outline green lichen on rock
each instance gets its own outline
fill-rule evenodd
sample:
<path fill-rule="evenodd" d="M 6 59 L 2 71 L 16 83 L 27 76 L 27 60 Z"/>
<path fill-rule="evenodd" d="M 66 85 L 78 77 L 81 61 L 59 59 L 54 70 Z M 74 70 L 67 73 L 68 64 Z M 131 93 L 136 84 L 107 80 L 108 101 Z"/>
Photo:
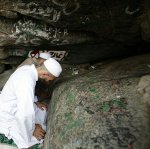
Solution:
<path fill-rule="evenodd" d="M 98 68 L 93 71 L 77 77 L 71 79 L 60 84 L 54 91 L 52 96 L 51 105 L 55 102 L 55 108 L 53 108 L 53 113 L 49 112 L 48 123 L 48 127 L 44 147 L 47 149 L 78 149 L 76 148 L 93 149 L 97 148 L 100 149 L 104 148 L 107 149 L 111 148 L 114 149 L 125 149 L 129 147 L 139 149 L 148 149 L 150 145 L 149 140 L 150 140 L 150 136 L 149 132 L 150 128 L 149 123 L 148 109 L 147 105 L 141 102 L 141 96 L 138 94 L 137 87 L 140 77 L 139 75 L 143 75 L 145 73 L 150 73 L 150 69 L 148 69 L 145 66 L 149 60 L 149 55 L 136 57 L 127 59 L 108 65 L 103 70 Z M 128 65 L 132 62 L 131 68 Z M 118 69 L 115 68 L 119 65 Z"/>

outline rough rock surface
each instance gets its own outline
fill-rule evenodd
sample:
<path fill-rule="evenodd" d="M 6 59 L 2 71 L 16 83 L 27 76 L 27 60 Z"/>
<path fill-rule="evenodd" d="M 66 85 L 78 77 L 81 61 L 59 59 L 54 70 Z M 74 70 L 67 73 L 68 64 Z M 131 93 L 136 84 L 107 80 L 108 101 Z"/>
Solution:
<path fill-rule="evenodd" d="M 150 73 L 150 68 L 148 67 L 149 61 L 149 55 L 144 55 L 137 57 L 133 57 L 108 64 L 100 67 L 91 72 L 80 75 L 61 83 L 60 85 L 56 87 L 53 93 L 50 105 L 49 106 L 48 126 L 44 144 L 44 149 L 128 149 L 149 149 L 150 145 L 150 130 L 149 119 L 150 121 L 149 112 L 149 107 L 141 101 L 143 97 L 137 92 L 138 87 L 138 83 L 140 79 L 140 76 Z"/>
<path fill-rule="evenodd" d="M 0 74 L 4 72 L 5 70 L 5 65 L 4 64 L 0 64 Z"/>
<path fill-rule="evenodd" d="M 129 1 L 119 0 L 75 0 L 31 0 L 33 1 L 25 0 L 0 0 L 0 46 L 5 47 L 10 47 L 13 51 L 16 47 L 21 46 L 27 47 L 26 50 L 31 46 L 37 49 L 42 49 L 44 45 L 47 48 L 49 48 L 53 45 L 55 50 L 61 49 L 68 48 L 70 52 L 67 59 L 64 63 L 85 63 L 88 61 L 92 61 L 103 60 L 101 59 L 117 56 L 121 56 L 128 53 L 137 53 L 139 45 L 145 43 L 145 41 L 149 41 L 149 35 L 150 31 L 149 24 L 149 0 L 133 0 Z M 129 46 L 137 46 L 133 48 Z"/>
<path fill-rule="evenodd" d="M 139 92 L 142 96 L 142 102 L 149 105 L 150 107 L 150 75 L 146 75 L 144 76 L 140 79 L 140 80 L 138 84 L 138 90 Z"/>
<path fill-rule="evenodd" d="M 137 43 L 141 40 L 140 33 L 140 22 L 137 21 L 138 16 L 144 13 L 146 5 L 144 3 L 148 0 L 141 1 L 143 2 L 135 1 L 135 3 L 137 8 L 133 8 L 132 12 L 135 9 L 140 8 L 140 12 L 131 15 L 126 13 L 126 8 L 131 7 L 132 3 L 122 0 L 109 1 L 97 0 L 89 1 L 91 0 L 84 0 L 80 1 L 76 0 L 66 0 L 62 1 L 58 0 L 44 0 L 44 4 L 41 0 L 28 1 L 16 0 L 6 0 L 4 1 L 0 0 L 0 16 L 2 16 L 0 23 L 2 27 L 0 30 L 0 46 L 17 45 L 23 44 L 27 46 L 43 44 L 53 45 L 57 45 L 76 44 L 80 43 L 93 41 L 93 40 L 102 42 L 107 41 L 113 40 L 115 42 L 120 43 L 120 42 L 126 45 Z"/>
<path fill-rule="evenodd" d="M 4 72 L 5 73 L 0 74 L 0 90 L 1 90 L 7 81 L 10 76 L 14 71 L 14 69 L 11 69 Z"/>

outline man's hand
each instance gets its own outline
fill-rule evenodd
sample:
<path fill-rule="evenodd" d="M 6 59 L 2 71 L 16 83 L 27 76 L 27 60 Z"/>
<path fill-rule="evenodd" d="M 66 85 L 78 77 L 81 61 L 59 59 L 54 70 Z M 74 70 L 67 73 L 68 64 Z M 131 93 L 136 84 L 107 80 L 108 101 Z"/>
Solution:
<path fill-rule="evenodd" d="M 41 102 L 35 102 L 35 103 L 37 106 L 38 107 L 42 110 L 46 109 L 47 111 L 47 105 L 45 103 Z"/>
<path fill-rule="evenodd" d="M 33 136 L 37 138 L 38 141 L 39 139 L 39 141 L 43 138 L 44 138 L 46 132 L 42 129 L 41 125 L 37 124 L 35 124 L 35 129 L 33 133 Z"/>

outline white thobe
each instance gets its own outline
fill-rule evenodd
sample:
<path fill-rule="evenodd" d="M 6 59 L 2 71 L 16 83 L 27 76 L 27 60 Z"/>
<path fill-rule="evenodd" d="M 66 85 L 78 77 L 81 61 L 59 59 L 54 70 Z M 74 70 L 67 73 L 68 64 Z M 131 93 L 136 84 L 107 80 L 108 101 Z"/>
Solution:
<path fill-rule="evenodd" d="M 36 81 L 38 80 L 38 76 L 37 71 L 34 65 L 29 65 L 31 66 L 24 66 L 19 68 L 11 75 L 9 79 L 6 83 L 0 95 L 0 133 L 5 134 L 5 136 L 14 141 L 18 147 L 19 148 L 27 148 L 34 145 L 34 144 L 41 143 L 41 141 L 39 141 L 33 136 L 33 132 L 35 128 L 35 123 L 38 123 L 42 125 L 43 129 L 46 129 L 44 122 L 43 121 L 42 123 L 40 118 L 45 117 L 46 112 L 41 110 L 34 104 L 35 100 L 34 92 Z M 40 114 L 38 115 L 35 114 Z"/>

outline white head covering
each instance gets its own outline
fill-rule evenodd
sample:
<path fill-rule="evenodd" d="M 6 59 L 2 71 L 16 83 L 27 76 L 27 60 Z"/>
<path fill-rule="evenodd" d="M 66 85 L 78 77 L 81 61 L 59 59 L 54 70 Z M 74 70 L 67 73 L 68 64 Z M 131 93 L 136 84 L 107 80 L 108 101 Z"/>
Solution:
<path fill-rule="evenodd" d="M 45 62 L 44 60 L 44 65 L 50 73 L 56 77 L 60 77 L 58 76 L 60 75 L 62 71 L 62 67 L 61 66 L 55 59 L 51 58 L 47 59 Z"/>
<path fill-rule="evenodd" d="M 47 59 L 51 58 L 51 54 L 47 52 L 42 52 L 44 53 L 40 53 L 39 56 L 40 58 Z"/>

